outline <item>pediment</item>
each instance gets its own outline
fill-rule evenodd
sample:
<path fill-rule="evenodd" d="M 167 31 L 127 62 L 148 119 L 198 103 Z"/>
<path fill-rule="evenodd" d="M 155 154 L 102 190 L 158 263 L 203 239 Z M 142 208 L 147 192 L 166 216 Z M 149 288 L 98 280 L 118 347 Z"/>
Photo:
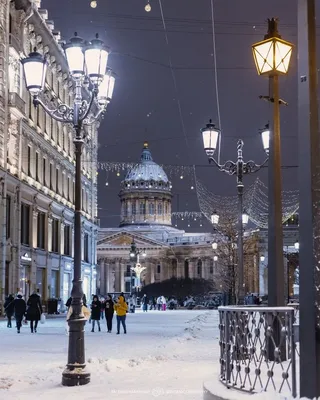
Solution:
<path fill-rule="evenodd" d="M 104 248 L 108 247 L 111 248 L 115 247 L 120 248 L 130 248 L 133 238 L 138 248 L 157 248 L 166 247 L 166 244 L 159 242 L 148 237 L 142 235 L 138 235 L 127 232 L 120 232 L 103 238 L 99 240 L 97 245 L 98 249 L 103 247 Z"/>

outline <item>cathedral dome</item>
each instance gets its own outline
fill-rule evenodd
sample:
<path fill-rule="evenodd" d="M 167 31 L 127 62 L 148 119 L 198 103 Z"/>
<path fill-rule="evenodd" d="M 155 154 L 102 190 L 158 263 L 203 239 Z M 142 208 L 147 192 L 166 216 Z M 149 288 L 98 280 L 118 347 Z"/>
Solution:
<path fill-rule="evenodd" d="M 168 178 L 162 167 L 157 164 L 153 161 L 152 156 L 147 143 L 145 142 L 139 163 L 132 168 L 127 174 L 124 180 L 121 184 L 121 190 L 119 195 L 121 202 L 121 219 L 120 226 L 129 225 L 162 225 L 171 226 L 171 183 Z"/>
<path fill-rule="evenodd" d="M 128 172 L 126 177 L 122 184 L 122 189 L 127 190 L 139 189 L 140 190 L 158 190 L 171 191 L 171 185 L 166 174 L 161 166 L 160 166 L 153 161 L 151 153 L 148 147 L 148 143 L 144 143 L 144 147 L 141 155 L 140 162 Z"/>

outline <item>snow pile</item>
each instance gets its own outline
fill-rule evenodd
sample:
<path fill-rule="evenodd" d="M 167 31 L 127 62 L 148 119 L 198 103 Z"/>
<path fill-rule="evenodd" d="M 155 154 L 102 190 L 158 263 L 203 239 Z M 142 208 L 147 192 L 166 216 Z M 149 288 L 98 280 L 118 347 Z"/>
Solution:
<path fill-rule="evenodd" d="M 65 400 L 103 400 L 107 399 L 122 400 L 141 400 L 154 398 L 181 400 L 199 400 L 203 398 L 203 381 L 209 379 L 213 376 L 219 355 L 219 348 L 217 338 L 218 315 L 216 311 L 183 311 L 176 310 L 164 312 L 153 311 L 146 313 L 129 314 L 127 319 L 128 335 L 108 334 L 103 321 L 103 332 L 90 333 L 90 326 L 86 327 L 86 346 L 87 366 L 91 373 L 91 383 L 83 387 L 67 388 L 61 386 L 61 375 L 67 360 L 67 344 L 68 338 L 65 334 L 65 319 L 47 320 L 46 324 L 39 326 L 38 333 L 31 335 L 28 328 L 24 326 L 21 335 L 17 334 L 14 328 L 8 330 L 4 322 L 0 322 L 1 348 L 0 377 L 0 399 L 21 400 L 33 400 L 37 398 L 48 400 L 57 400 L 58 395 Z"/>

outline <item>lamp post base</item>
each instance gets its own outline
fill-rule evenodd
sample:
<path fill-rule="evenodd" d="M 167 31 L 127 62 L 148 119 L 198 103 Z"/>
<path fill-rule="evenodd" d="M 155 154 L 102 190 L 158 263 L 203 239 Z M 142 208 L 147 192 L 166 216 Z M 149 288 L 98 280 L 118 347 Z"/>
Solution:
<path fill-rule="evenodd" d="M 82 386 L 87 384 L 90 383 L 90 374 L 85 368 L 73 367 L 75 368 L 68 367 L 63 371 L 62 376 L 62 385 L 65 386 L 71 387 L 76 386 Z"/>

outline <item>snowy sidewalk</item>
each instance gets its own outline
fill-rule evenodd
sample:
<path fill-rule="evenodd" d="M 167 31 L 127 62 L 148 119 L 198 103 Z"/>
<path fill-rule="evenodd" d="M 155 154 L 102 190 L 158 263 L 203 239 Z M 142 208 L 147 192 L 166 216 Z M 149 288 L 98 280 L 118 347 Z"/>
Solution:
<path fill-rule="evenodd" d="M 0 367 L 0 399 L 21 400 L 33 400 L 37 398 L 45 400 L 55 400 L 59 397 L 65 400 L 103 400 L 107 399 L 122 400 L 140 400 L 156 398 L 178 400 L 202 400 L 202 386 L 204 380 L 212 379 L 216 370 L 219 357 L 218 332 L 218 311 L 178 311 L 163 312 L 153 311 L 146 313 L 127 314 L 128 335 L 108 334 L 103 320 L 103 332 L 91 333 L 88 325 L 86 329 L 86 350 L 87 364 L 91 374 L 91 383 L 85 387 L 67 388 L 61 386 L 61 375 L 67 360 L 67 337 L 65 333 L 65 321 L 59 318 L 47 320 L 46 325 L 40 325 L 37 334 L 31 334 L 28 327 L 24 326 L 19 336 L 14 329 L 7 329 L 4 321 L 0 323 L 1 350 Z"/>

